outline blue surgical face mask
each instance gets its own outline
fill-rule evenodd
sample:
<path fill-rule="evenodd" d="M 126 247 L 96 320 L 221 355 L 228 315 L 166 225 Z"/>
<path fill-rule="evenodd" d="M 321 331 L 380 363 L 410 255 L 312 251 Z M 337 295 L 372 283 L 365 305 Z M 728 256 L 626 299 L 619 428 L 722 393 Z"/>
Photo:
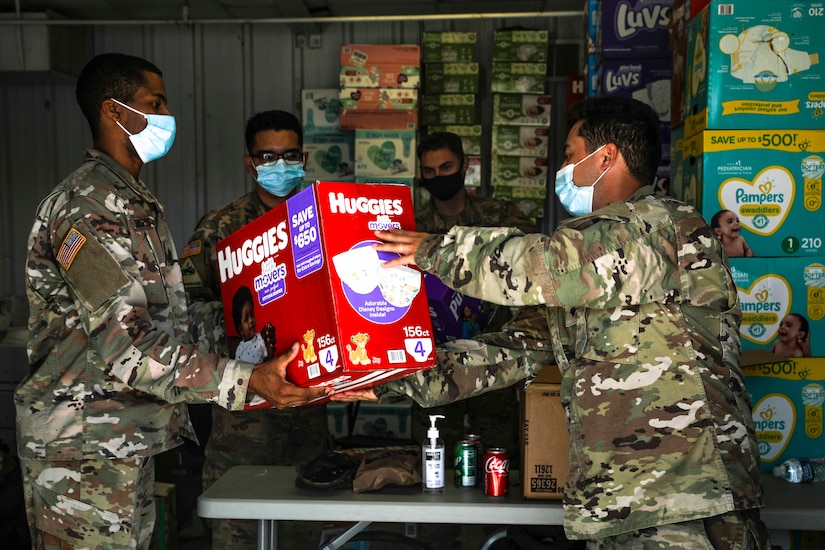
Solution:
<path fill-rule="evenodd" d="M 144 164 L 162 157 L 167 154 L 173 143 L 176 133 L 176 125 L 175 118 L 170 115 L 145 114 L 115 99 L 110 98 L 117 103 L 147 118 L 147 125 L 140 133 L 132 134 L 117 120 L 117 124 L 130 136 L 130 140 L 140 158 Z"/>
<path fill-rule="evenodd" d="M 305 174 L 302 164 L 287 164 L 282 158 L 274 163 L 264 164 L 256 166 L 256 180 L 266 191 L 275 196 L 280 197 L 286 197 L 298 186 L 305 176 Z"/>
<path fill-rule="evenodd" d="M 576 186 L 573 181 L 573 176 L 574 168 L 597 153 L 599 151 L 607 145 L 603 145 L 576 163 L 566 165 L 557 171 L 555 182 L 555 192 L 564 208 L 573 216 L 580 216 L 592 212 L 593 204 L 592 205 L 595 186 L 607 172 L 611 168 L 609 167 L 596 179 L 592 185 L 585 187 Z"/>

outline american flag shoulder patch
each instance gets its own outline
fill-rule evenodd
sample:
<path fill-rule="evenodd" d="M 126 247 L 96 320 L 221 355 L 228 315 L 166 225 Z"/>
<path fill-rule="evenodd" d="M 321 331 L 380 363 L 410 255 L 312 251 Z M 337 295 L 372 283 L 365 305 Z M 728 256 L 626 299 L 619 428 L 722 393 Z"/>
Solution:
<path fill-rule="evenodd" d="M 63 268 L 68 270 L 75 258 L 77 254 L 86 241 L 86 237 L 81 234 L 77 229 L 72 228 L 63 240 L 57 256 L 57 260 L 63 267 Z"/>
<path fill-rule="evenodd" d="M 196 240 L 191 242 L 190 242 L 181 250 L 180 257 L 182 259 L 191 256 L 200 254 L 202 250 L 202 240 Z"/>

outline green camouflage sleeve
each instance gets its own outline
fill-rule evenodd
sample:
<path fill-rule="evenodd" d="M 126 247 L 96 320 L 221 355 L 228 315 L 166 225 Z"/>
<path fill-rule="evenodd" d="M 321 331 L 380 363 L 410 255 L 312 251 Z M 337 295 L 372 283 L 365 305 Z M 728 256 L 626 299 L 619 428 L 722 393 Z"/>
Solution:
<path fill-rule="evenodd" d="M 189 401 L 210 402 L 232 410 L 243 408 L 249 377 L 254 365 L 221 358 L 213 354 L 199 353 L 188 332 L 188 317 L 184 288 L 171 237 L 165 223 L 152 221 L 139 233 L 131 230 L 127 212 L 117 212 L 117 208 L 83 196 L 76 196 L 54 213 L 51 226 L 59 239 L 75 230 L 85 241 L 70 266 L 63 270 L 62 277 L 81 306 L 80 317 L 93 348 L 112 374 L 133 388 L 157 396 L 170 403 Z M 56 258 L 60 252 L 56 246 L 49 253 Z"/>
<path fill-rule="evenodd" d="M 385 384 L 374 389 L 375 394 L 381 399 L 387 396 L 407 395 L 424 407 L 438 406 L 509 386 L 533 377 L 543 367 L 553 363 L 553 353 L 550 343 L 547 315 L 550 310 L 546 308 L 522 308 L 512 321 L 504 325 L 501 331 L 481 334 L 473 339 L 454 340 L 439 346 L 437 350 L 437 366 Z"/>
<path fill-rule="evenodd" d="M 675 300 L 679 287 L 676 252 L 671 244 L 674 238 L 671 221 L 665 209 L 647 211 L 652 206 L 641 200 L 634 207 L 639 210 L 632 221 L 627 215 L 625 203 L 617 203 L 601 211 L 598 217 L 585 216 L 568 221 L 550 236 L 538 234 L 524 235 L 511 229 L 454 227 L 445 235 L 432 236 L 421 245 L 416 256 L 416 264 L 440 277 L 447 285 L 462 293 L 504 305 L 586 306 L 590 308 L 606 309 L 630 303 L 638 304 Z M 646 224 L 635 223 L 636 218 L 645 218 Z"/>

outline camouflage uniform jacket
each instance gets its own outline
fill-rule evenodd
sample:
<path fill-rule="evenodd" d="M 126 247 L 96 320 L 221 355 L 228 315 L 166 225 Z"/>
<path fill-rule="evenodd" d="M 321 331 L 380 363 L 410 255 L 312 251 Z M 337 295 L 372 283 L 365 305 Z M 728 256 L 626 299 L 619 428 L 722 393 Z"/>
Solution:
<path fill-rule="evenodd" d="M 437 212 L 432 198 L 418 209 L 415 216 L 416 227 L 418 231 L 441 234 L 446 232 L 452 227 L 456 225 L 472 227 L 515 227 L 526 233 L 535 233 L 537 228 L 536 222 L 532 221 L 526 214 L 513 203 L 509 201 L 490 197 L 475 196 L 468 192 L 465 209 L 455 218 L 446 220 Z"/>
<path fill-rule="evenodd" d="M 184 402 L 208 402 L 232 409 L 242 409 L 253 365 L 198 352 L 192 340 L 180 268 L 162 207 L 141 181 L 136 181 L 122 166 L 100 151 L 88 150 L 84 164 L 54 189 L 40 204 L 29 240 L 26 279 L 30 307 L 28 356 L 32 371 L 15 391 L 19 456 L 36 460 L 73 460 L 87 458 L 122 458 L 154 455 L 181 444 L 183 436 L 196 441 Z"/>
<path fill-rule="evenodd" d="M 563 373 L 561 396 L 566 409 L 570 439 L 570 466 L 564 496 L 566 530 L 570 538 L 601 538 L 658 525 L 710 517 L 734 510 L 761 508 L 759 461 L 749 399 L 740 367 L 739 304 L 724 253 L 708 224 L 689 206 L 671 199 L 650 197 L 651 187 L 645 187 L 628 199 L 585 216 L 565 220 L 552 235 L 520 235 L 512 230 L 456 228 L 444 236 L 433 236 L 420 247 L 415 262 L 461 292 L 510 304 L 546 304 L 555 358 Z M 469 395 L 498 386 L 492 378 L 479 382 L 476 375 L 462 378 L 456 365 L 391 382 L 380 393 L 408 393 L 423 405 L 440 404 L 445 387 L 454 395 Z M 510 360 L 496 375 L 503 385 L 530 375 L 531 367 Z M 507 373 L 509 366 L 521 373 Z"/>

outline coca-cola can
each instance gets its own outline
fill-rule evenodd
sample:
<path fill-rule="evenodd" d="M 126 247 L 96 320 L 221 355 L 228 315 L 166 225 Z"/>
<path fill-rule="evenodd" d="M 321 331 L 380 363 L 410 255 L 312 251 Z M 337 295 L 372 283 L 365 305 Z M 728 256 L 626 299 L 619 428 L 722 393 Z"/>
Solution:
<path fill-rule="evenodd" d="M 505 448 L 489 448 L 484 455 L 484 492 L 485 496 L 496 497 L 501 497 L 509 495 L 509 455 Z"/>

